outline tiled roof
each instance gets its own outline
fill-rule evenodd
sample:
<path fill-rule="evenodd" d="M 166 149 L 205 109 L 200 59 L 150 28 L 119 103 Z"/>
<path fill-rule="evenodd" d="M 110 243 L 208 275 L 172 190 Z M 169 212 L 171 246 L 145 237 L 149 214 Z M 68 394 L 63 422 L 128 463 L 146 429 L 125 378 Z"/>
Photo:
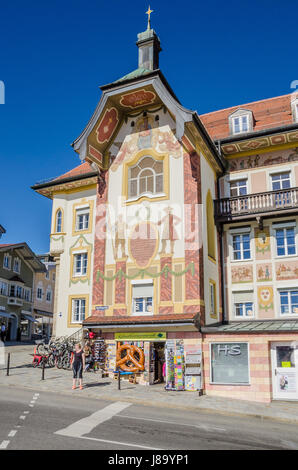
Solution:
<path fill-rule="evenodd" d="M 84 175 L 89 173 L 94 172 L 94 171 L 91 166 L 88 162 L 84 162 L 71 170 L 58 177 L 54 180 L 52 181 L 64 179 L 66 178 L 70 178 L 75 176 Z"/>
<path fill-rule="evenodd" d="M 133 316 L 106 316 L 94 315 L 86 319 L 83 323 L 86 324 L 107 324 L 144 323 L 149 323 L 186 322 L 194 322 L 195 318 L 198 314 L 167 314 L 167 315 Z"/>
<path fill-rule="evenodd" d="M 252 333 L 261 332 L 289 332 L 298 331 L 298 321 L 294 320 L 274 320 L 270 321 L 250 321 L 232 322 L 214 327 L 210 326 L 206 327 L 202 327 L 202 332 L 210 333 L 214 332 L 225 333 L 254 332 Z"/>
<path fill-rule="evenodd" d="M 227 137 L 230 135 L 229 128 L 229 123 L 228 116 L 239 109 L 249 110 L 253 112 L 254 123 L 253 130 L 258 131 L 282 126 L 293 123 L 291 108 L 291 94 L 282 96 L 276 97 L 254 102 L 244 104 L 200 115 L 200 118 L 206 128 L 212 139 L 222 139 Z"/>

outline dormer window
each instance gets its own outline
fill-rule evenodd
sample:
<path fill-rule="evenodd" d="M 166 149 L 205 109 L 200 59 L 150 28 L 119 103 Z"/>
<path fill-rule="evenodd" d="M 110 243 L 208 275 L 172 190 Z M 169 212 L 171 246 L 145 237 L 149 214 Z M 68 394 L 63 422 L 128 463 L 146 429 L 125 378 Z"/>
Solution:
<path fill-rule="evenodd" d="M 296 97 L 292 102 L 291 104 L 292 110 L 293 121 L 296 122 L 298 122 L 298 97 Z"/>
<path fill-rule="evenodd" d="M 229 121 L 230 133 L 234 135 L 244 133 L 251 132 L 253 129 L 253 119 L 252 112 L 248 110 L 244 110 L 240 109 L 230 115 L 229 117 Z"/>

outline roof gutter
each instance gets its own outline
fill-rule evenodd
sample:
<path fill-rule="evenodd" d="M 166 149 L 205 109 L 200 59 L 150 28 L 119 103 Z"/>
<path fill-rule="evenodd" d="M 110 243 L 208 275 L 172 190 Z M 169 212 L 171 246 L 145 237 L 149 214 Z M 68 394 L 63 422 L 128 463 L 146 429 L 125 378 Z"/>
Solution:
<path fill-rule="evenodd" d="M 54 186 L 80 180 L 83 179 L 89 179 L 87 178 L 98 176 L 98 172 L 93 171 L 95 172 L 91 172 L 82 174 L 75 176 L 64 178 L 62 178 L 58 180 L 56 179 L 52 181 L 46 183 L 36 184 L 30 187 L 32 188 L 30 189 L 37 190 Z"/>
<path fill-rule="evenodd" d="M 214 139 L 214 142 L 222 144 L 240 141 L 247 140 L 253 138 L 265 136 L 279 133 L 298 129 L 298 123 L 294 123 L 288 125 L 276 127 L 276 128 L 267 129 L 256 131 L 250 132 L 236 136 L 234 135 L 225 138 L 219 139 Z"/>

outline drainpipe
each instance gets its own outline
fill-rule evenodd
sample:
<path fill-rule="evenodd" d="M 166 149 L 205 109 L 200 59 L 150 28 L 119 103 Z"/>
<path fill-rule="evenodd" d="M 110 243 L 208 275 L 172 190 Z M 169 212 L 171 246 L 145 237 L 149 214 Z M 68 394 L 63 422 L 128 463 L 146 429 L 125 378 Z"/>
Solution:
<path fill-rule="evenodd" d="M 227 323 L 226 313 L 225 308 L 226 303 L 225 302 L 225 296 L 224 275 L 224 256 L 223 241 L 224 243 L 223 234 L 223 223 L 221 223 L 217 225 L 218 232 L 220 237 L 220 241 L 219 246 L 220 252 L 221 274 L 221 286 L 222 308 L 222 322 L 223 324 Z M 217 193 L 219 199 L 220 197 L 219 178 L 217 178 Z"/>

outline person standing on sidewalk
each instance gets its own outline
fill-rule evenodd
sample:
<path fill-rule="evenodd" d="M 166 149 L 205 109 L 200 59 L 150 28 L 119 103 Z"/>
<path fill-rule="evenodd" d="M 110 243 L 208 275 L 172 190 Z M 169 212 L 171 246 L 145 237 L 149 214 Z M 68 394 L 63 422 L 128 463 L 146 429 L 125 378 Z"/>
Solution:
<path fill-rule="evenodd" d="M 80 343 L 76 343 L 78 344 L 75 344 L 75 350 L 72 357 L 71 362 L 72 367 L 73 371 L 73 383 L 72 390 L 76 389 L 76 381 L 78 377 L 79 379 L 79 387 L 81 391 L 83 387 L 82 382 L 82 376 L 83 368 L 85 368 L 85 355 Z"/>
<path fill-rule="evenodd" d="M 5 342 L 6 336 L 6 327 L 4 323 L 2 323 L 1 326 L 1 341 L 4 342 Z"/>

